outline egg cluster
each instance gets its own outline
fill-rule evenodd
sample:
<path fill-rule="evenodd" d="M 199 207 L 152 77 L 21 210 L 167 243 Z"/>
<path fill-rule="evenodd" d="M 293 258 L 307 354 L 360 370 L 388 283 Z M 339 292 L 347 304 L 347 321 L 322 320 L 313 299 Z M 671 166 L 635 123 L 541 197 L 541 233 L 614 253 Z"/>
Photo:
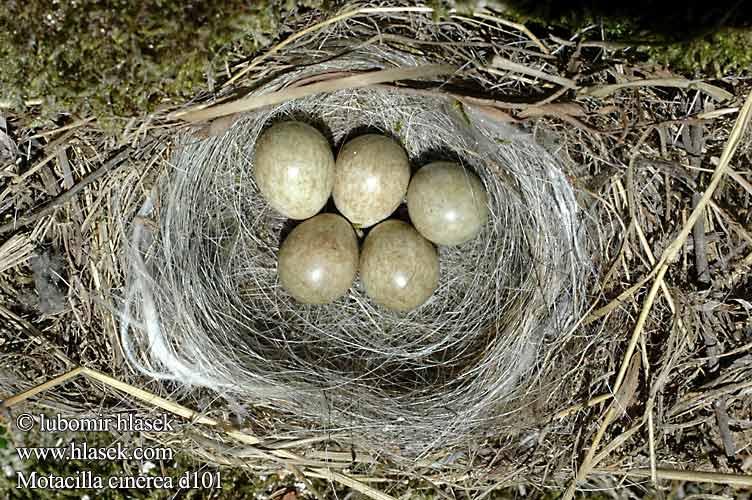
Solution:
<path fill-rule="evenodd" d="M 289 219 L 305 220 L 292 230 L 280 247 L 278 271 L 280 284 L 296 301 L 307 304 L 323 304 L 331 302 L 345 294 L 352 285 L 358 272 L 367 295 L 377 304 L 396 311 L 410 311 L 428 300 L 437 288 L 439 277 L 439 257 L 433 244 L 455 245 L 468 241 L 478 234 L 488 218 L 487 195 L 479 177 L 456 163 L 445 161 L 433 162 L 420 168 L 412 178 L 408 157 L 402 146 L 389 137 L 376 134 L 361 135 L 346 142 L 335 159 L 327 139 L 314 127 L 300 122 L 288 121 L 273 125 L 256 141 L 254 177 L 257 186 L 271 207 Z M 412 225 L 397 219 L 388 219 L 405 200 Z M 320 213 L 331 196 L 339 214 Z M 360 250 L 356 230 L 370 228 Z"/>

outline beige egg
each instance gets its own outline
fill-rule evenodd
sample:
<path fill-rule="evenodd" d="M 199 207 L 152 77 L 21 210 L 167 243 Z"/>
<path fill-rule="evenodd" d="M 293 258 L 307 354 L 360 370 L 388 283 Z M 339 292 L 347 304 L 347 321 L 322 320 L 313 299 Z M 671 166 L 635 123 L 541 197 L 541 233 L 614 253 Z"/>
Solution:
<path fill-rule="evenodd" d="M 323 208 L 331 194 L 334 182 L 334 158 L 328 141 L 317 129 L 305 123 L 291 121 L 275 124 L 263 133 L 257 141 L 255 149 L 254 178 L 261 193 L 273 208 L 286 217 L 299 220 L 311 217 L 319 212 Z"/>
<path fill-rule="evenodd" d="M 439 262 L 437 253 L 432 244 L 424 238 L 410 224 L 397 220 L 388 220 L 374 227 L 367 236 L 363 246 L 360 261 L 360 275 L 367 294 L 376 303 L 387 308 L 403 312 L 414 309 L 426 302 L 437 288 L 439 276 Z"/>
<path fill-rule="evenodd" d="M 407 156 L 404 150 L 396 141 L 384 136 L 373 134 L 367 134 L 352 139 L 343 146 L 336 159 L 336 171 L 333 197 L 336 207 L 346 218 L 359 227 L 370 227 L 391 215 L 404 199 L 410 176 L 410 170 Z"/>
<path fill-rule="evenodd" d="M 293 229 L 281 246 L 279 253 L 278 273 L 281 285 L 296 301 L 306 304 L 323 304 L 331 302 L 345 294 L 352 284 L 357 271 L 358 261 L 358 242 L 352 226 L 341 216 L 333 214 L 320 214 L 302 223 Z"/>
<path fill-rule="evenodd" d="M 434 243 L 444 245 L 455 245 L 468 241 L 478 234 L 488 219 L 488 199 L 486 191 L 477 175 L 453 162 L 433 162 L 419 169 L 410 182 L 407 195 L 408 212 L 412 223 L 423 236 Z"/>

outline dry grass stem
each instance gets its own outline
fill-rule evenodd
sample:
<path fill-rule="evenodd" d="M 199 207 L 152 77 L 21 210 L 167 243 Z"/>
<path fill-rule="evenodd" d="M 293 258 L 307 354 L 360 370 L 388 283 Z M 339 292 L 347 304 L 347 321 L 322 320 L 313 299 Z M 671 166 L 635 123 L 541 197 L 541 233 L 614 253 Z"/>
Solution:
<path fill-rule="evenodd" d="M 550 74 L 532 67 L 521 64 L 500 56 L 494 56 L 491 64 L 493 68 L 523 74 L 556 84 L 569 89 L 577 89 L 577 83 L 573 80 L 555 75 Z"/>
<path fill-rule="evenodd" d="M 383 14 L 397 12 L 422 13 L 432 13 L 434 9 L 427 7 L 397 7 L 393 8 L 385 7 L 379 7 L 375 8 L 362 8 L 348 11 L 332 17 L 322 22 L 313 25 L 296 33 L 272 48 L 259 57 L 253 60 L 250 64 L 234 75 L 223 86 L 229 86 L 233 84 L 274 54 L 278 52 L 295 41 L 326 27 L 360 15 L 377 14 Z"/>
<path fill-rule="evenodd" d="M 251 96 L 238 100 L 203 109 L 180 111 L 172 115 L 176 119 L 180 119 L 190 122 L 198 122 L 279 104 L 296 99 L 343 89 L 355 89 L 394 81 L 427 78 L 439 75 L 449 75 L 457 71 L 455 67 L 448 65 L 427 65 L 411 68 L 385 69 L 327 81 L 314 83 L 300 87 L 290 88 L 266 94 Z"/>
<path fill-rule="evenodd" d="M 623 88 L 650 87 L 670 87 L 688 89 L 696 89 L 704 92 L 715 99 L 721 102 L 731 101 L 735 96 L 727 91 L 721 88 L 699 80 L 692 80 L 677 78 L 661 78 L 659 79 L 647 79 L 631 81 L 614 84 L 593 86 L 584 88 L 580 90 L 580 95 L 595 97 L 605 97 Z"/>
<path fill-rule="evenodd" d="M 752 476 L 702 471 L 688 471 L 660 468 L 655 471 L 656 476 L 661 479 L 672 481 L 681 481 L 699 483 L 711 483 L 722 484 L 747 488 L 752 487 Z M 624 475 L 631 477 L 650 477 L 652 471 L 645 469 L 619 471 L 604 469 L 595 469 L 593 472 L 597 474 Z"/>

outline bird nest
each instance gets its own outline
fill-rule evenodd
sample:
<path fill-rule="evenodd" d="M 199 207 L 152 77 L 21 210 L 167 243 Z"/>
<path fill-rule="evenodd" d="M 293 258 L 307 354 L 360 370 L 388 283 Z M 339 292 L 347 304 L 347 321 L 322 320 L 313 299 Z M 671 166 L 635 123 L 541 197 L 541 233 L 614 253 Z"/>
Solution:
<path fill-rule="evenodd" d="M 277 46 L 231 69 L 225 85 L 191 105 L 131 121 L 116 141 L 82 120 L 65 126 L 72 154 L 60 158 L 61 177 L 76 184 L 44 205 L 28 204 L 29 193 L 49 179 L 31 182 L 52 156 L 40 149 L 40 163 L 0 192 L 1 232 L 16 232 L 0 249 L 0 270 L 19 274 L 18 283 L 36 282 L 40 313 L 28 312 L 0 277 L 0 293 L 13 297 L 0 311 L 13 327 L 0 323 L 3 336 L 1 375 L 5 409 L 43 394 L 41 406 L 81 415 L 139 407 L 139 412 L 164 411 L 187 418 L 175 433 L 148 436 L 216 463 L 272 470 L 283 466 L 304 477 L 335 480 L 376 499 L 390 498 L 367 483 L 375 478 L 400 491 L 402 477 L 429 478 L 431 487 L 459 484 L 482 495 L 499 485 L 571 486 L 612 487 L 611 478 L 693 479 L 743 485 L 734 445 L 749 439 L 750 337 L 744 290 L 749 288 L 749 181 L 728 166 L 736 151 L 750 158 L 749 137 L 742 134 L 751 107 L 742 103 L 745 81 L 693 82 L 631 61 L 629 51 L 600 40 L 538 39 L 523 26 L 486 12 L 431 17 L 428 7 L 361 5 L 328 16 L 296 17 Z M 278 284 L 276 265 L 279 244 L 294 226 L 267 206 L 253 182 L 254 142 L 271 124 L 288 119 L 305 121 L 324 133 L 335 151 L 349 138 L 370 131 L 394 137 L 406 150 L 414 170 L 434 160 L 454 160 L 478 175 L 489 194 L 490 219 L 478 237 L 458 247 L 440 247 L 441 276 L 438 290 L 424 306 L 403 315 L 373 305 L 357 280 L 348 294 L 329 306 L 304 306 L 293 301 Z M 67 259 L 44 255 L 27 266 L 38 240 L 65 247 Z M 64 392 L 57 386 L 81 374 L 94 383 L 77 380 Z"/>
<path fill-rule="evenodd" d="M 556 158 L 537 145 L 531 136 L 474 109 L 460 110 L 443 98 L 405 94 L 398 90 L 365 88 L 340 90 L 293 100 L 259 111 L 242 114 L 221 134 L 200 141 L 188 133 L 178 137 L 171 171 L 138 215 L 157 224 L 135 224 L 125 317 L 135 319 L 123 322 L 122 335 L 129 359 L 150 376 L 213 389 L 228 398 L 294 415 L 290 431 L 351 432 L 369 447 L 418 454 L 436 446 L 458 445 L 488 434 L 520 395 L 546 386 L 538 381 L 543 362 L 553 362 L 581 312 L 590 265 L 586 252 L 586 233 L 572 189 Z M 391 135 L 404 146 L 414 168 L 440 158 L 455 160 L 479 175 L 489 195 L 490 220 L 478 236 L 463 245 L 439 248 L 440 274 L 439 287 L 427 303 L 407 315 L 375 305 L 367 296 L 358 280 L 347 295 L 329 305 L 305 306 L 294 301 L 278 283 L 277 254 L 291 222 L 272 210 L 260 193 L 252 177 L 255 140 L 271 123 L 292 119 L 306 121 L 324 131 L 336 149 L 348 138 L 366 131 Z M 365 50 L 288 73 L 256 90 L 257 96 L 292 82 L 334 71 L 351 71 L 367 67 L 420 67 L 421 61 L 384 49 L 375 57 Z"/>

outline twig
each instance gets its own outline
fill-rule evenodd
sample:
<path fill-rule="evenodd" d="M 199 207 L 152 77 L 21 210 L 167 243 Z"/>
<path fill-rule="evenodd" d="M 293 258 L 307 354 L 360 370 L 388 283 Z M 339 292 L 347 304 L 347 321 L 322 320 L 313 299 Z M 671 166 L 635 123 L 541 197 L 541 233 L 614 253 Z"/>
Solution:
<path fill-rule="evenodd" d="M 68 381 L 78 377 L 83 371 L 83 367 L 77 367 L 63 374 L 22 392 L 5 399 L 0 402 L 0 408 L 7 409 L 30 398 L 35 396 L 40 393 L 58 386 Z"/>
<path fill-rule="evenodd" d="M 655 430 L 653 414 L 653 409 L 655 398 L 659 388 L 662 387 L 670 369 L 671 363 L 666 363 L 658 377 L 656 382 L 652 387 L 645 408 L 644 414 L 647 418 L 648 427 L 651 480 L 655 483 L 657 480 L 656 469 L 657 471 L 657 463 L 655 451 Z M 637 222 L 635 226 L 638 236 L 651 266 L 655 266 L 656 260 L 650 247 L 639 224 Z M 665 299 L 669 306 L 672 313 L 676 314 L 677 310 L 672 297 L 664 281 L 661 281 L 661 289 Z M 677 325 L 684 335 L 685 340 L 688 336 L 681 317 L 676 316 Z M 643 361 L 647 366 L 647 354 L 644 336 L 640 336 L 643 355 Z M 646 381 L 649 380 L 646 371 Z"/>
<path fill-rule="evenodd" d="M 553 419 L 559 419 L 564 418 L 583 409 L 591 407 L 609 400 L 613 397 L 612 394 L 602 394 L 583 403 L 579 403 L 571 406 L 559 412 L 554 415 Z"/>
<path fill-rule="evenodd" d="M 726 398 L 719 398 L 714 403 L 715 414 L 726 455 L 729 458 L 733 458 L 736 453 L 736 448 L 732 434 L 729 428 L 729 417 L 726 410 Z"/>
<path fill-rule="evenodd" d="M 56 158 L 58 154 L 56 148 L 46 148 L 44 149 L 53 151 L 46 156 L 39 162 L 24 172 L 19 176 L 19 180 L 24 180 L 30 177 L 35 174 L 50 162 Z M 4 192 L 1 198 L 4 198 L 6 193 Z"/>
<path fill-rule="evenodd" d="M 88 117 L 88 118 L 77 120 L 65 126 L 52 130 L 40 133 L 31 136 L 26 140 L 31 140 L 45 137 L 57 134 L 61 132 L 68 131 L 80 127 L 89 123 L 95 119 L 95 117 Z"/>
<path fill-rule="evenodd" d="M 592 48 L 599 48 L 607 50 L 621 50 L 633 47 L 636 45 L 634 43 L 630 43 L 609 41 L 600 41 L 594 40 L 592 41 L 583 41 L 579 43 L 579 47 Z M 575 45 L 572 41 L 570 45 Z"/>
<path fill-rule="evenodd" d="M 648 258 L 650 265 L 655 266 L 656 261 L 648 242 L 640 225 L 636 221 L 635 227 L 640 243 Z M 677 312 L 673 298 L 666 285 L 665 281 L 661 281 L 661 291 L 672 313 Z"/>
<path fill-rule="evenodd" d="M 710 283 L 710 275 L 708 267 L 706 238 L 705 237 L 705 220 L 704 213 L 697 220 L 693 228 L 692 234 L 694 243 L 694 252 L 696 277 L 701 284 L 706 285 Z M 682 140 L 685 149 L 690 156 L 690 165 L 696 169 L 702 166 L 702 152 L 704 145 L 703 126 L 700 124 L 687 124 L 682 127 Z M 694 192 L 692 198 L 692 208 L 695 209 L 701 197 L 700 193 Z M 699 173 L 695 177 L 695 182 L 698 182 Z M 694 103 L 688 112 L 693 112 Z"/>
<path fill-rule="evenodd" d="M 729 170 L 729 176 L 735 181 L 751 195 L 752 195 L 752 184 L 739 174 L 733 170 Z"/>
<path fill-rule="evenodd" d="M 108 386 L 125 393 L 143 402 L 157 407 L 198 423 L 213 426 L 217 426 L 218 422 L 214 419 L 202 415 L 186 407 L 179 405 L 157 395 L 131 385 L 92 369 L 81 367 L 81 373 L 92 380 L 96 380 Z"/>
<path fill-rule="evenodd" d="M 566 87 L 562 87 L 554 92 L 549 96 L 533 104 L 534 107 L 540 106 L 544 106 L 554 101 L 570 90 Z"/>
<path fill-rule="evenodd" d="M 215 426 L 219 423 L 215 420 L 201 415 L 187 408 L 169 401 L 154 394 L 111 377 L 95 370 L 79 366 L 61 375 L 2 401 L 0 407 L 7 409 L 36 395 L 82 375 L 126 393 L 144 402 L 153 405 L 180 416 L 208 425 Z"/>
<path fill-rule="evenodd" d="M 583 325 L 589 324 L 605 316 L 629 299 L 658 273 L 655 267 L 650 272 L 609 302 L 605 305 L 594 311 L 583 321 Z"/>
<path fill-rule="evenodd" d="M 702 120 L 707 120 L 727 115 L 728 114 L 733 114 L 739 111 L 740 108 L 737 105 L 732 107 L 722 108 L 710 111 L 703 112 L 697 115 L 696 114 L 696 118 Z"/>

